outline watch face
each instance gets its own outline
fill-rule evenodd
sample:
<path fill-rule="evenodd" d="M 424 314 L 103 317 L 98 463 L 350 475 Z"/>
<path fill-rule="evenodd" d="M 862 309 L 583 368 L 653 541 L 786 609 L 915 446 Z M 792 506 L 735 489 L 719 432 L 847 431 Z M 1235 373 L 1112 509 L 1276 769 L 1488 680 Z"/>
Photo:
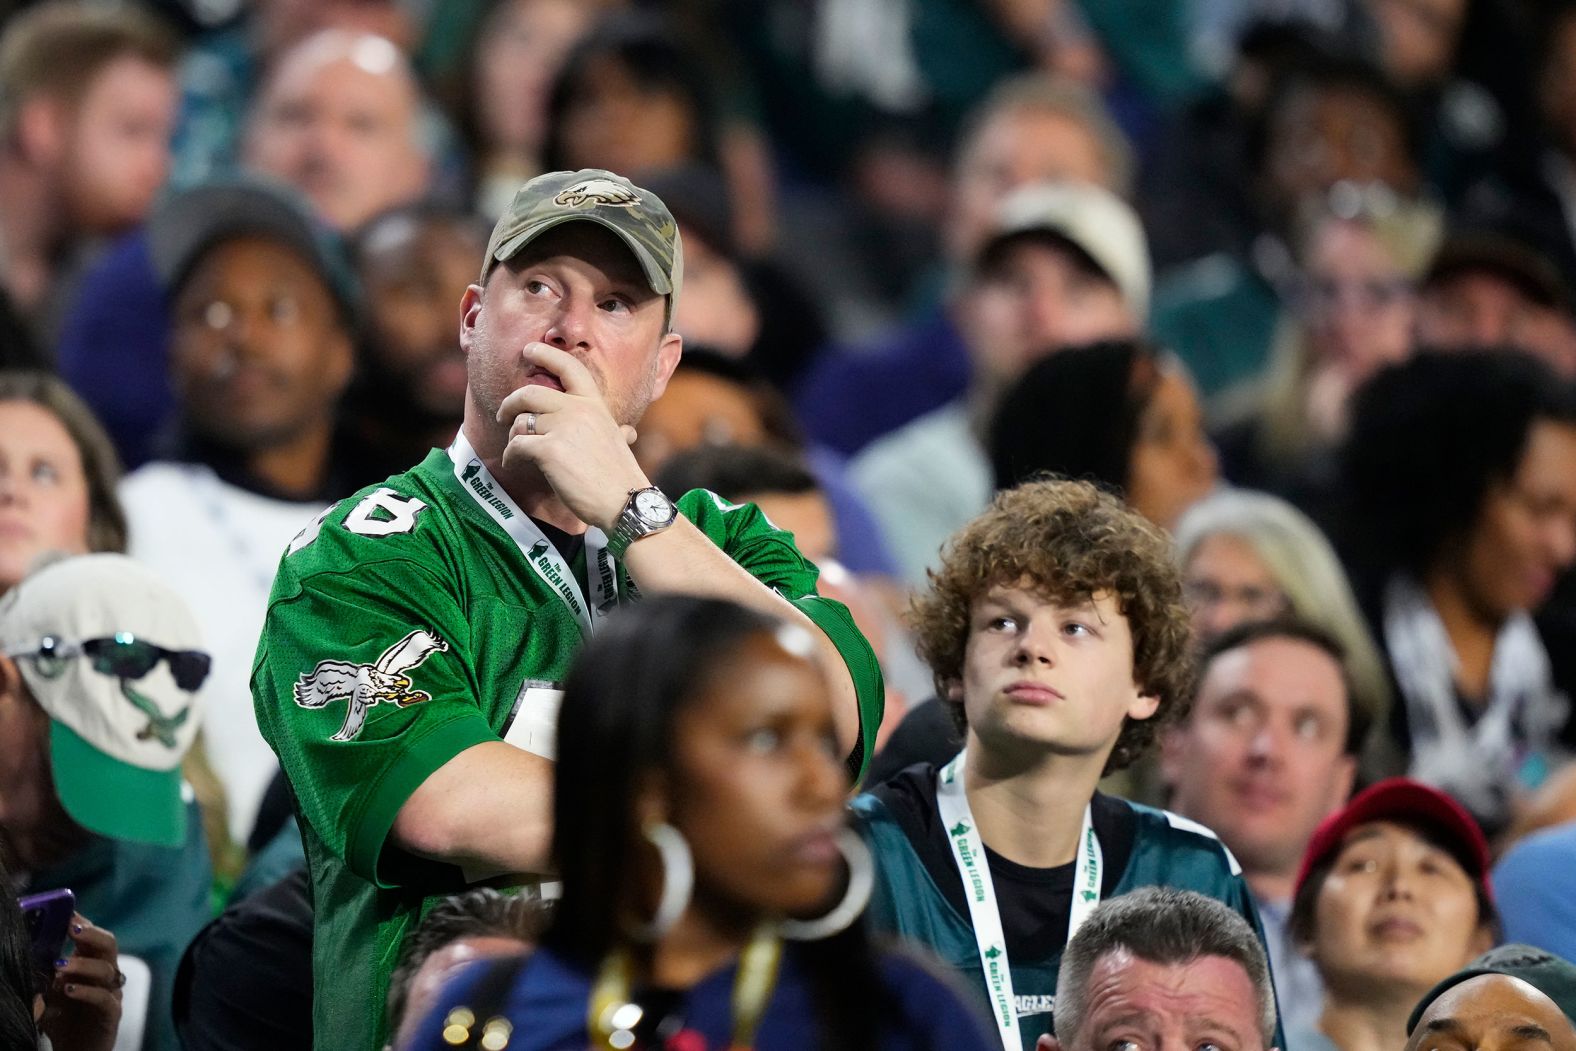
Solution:
<path fill-rule="evenodd" d="M 648 488 L 637 493 L 634 498 L 634 511 L 644 522 L 654 525 L 663 525 L 670 521 L 674 513 L 674 506 L 661 492 Z"/>

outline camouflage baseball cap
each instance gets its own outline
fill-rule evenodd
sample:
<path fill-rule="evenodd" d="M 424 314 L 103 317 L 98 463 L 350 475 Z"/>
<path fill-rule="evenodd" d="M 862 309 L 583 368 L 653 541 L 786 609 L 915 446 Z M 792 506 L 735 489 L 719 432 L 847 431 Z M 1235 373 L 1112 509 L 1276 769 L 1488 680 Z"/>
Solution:
<path fill-rule="evenodd" d="M 483 286 L 496 262 L 505 262 L 546 231 L 568 222 L 589 220 L 616 233 L 637 258 L 652 290 L 667 298 L 666 316 L 669 327 L 682 282 L 683 255 L 681 238 L 673 216 L 660 198 L 614 173 L 599 169 L 585 169 L 574 172 L 551 172 L 536 177 L 522 185 L 492 231 L 481 273 Z"/>

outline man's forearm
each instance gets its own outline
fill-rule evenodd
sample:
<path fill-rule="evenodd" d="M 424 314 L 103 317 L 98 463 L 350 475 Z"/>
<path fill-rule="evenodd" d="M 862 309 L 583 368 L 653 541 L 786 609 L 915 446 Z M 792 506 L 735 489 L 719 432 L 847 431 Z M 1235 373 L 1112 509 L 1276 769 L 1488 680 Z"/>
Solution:
<path fill-rule="evenodd" d="M 481 743 L 461 752 L 427 778 L 398 811 L 391 832 L 392 842 L 409 853 L 458 865 L 476 877 L 510 873 L 539 873 L 547 870 L 551 843 L 553 763 L 502 741 Z"/>
<path fill-rule="evenodd" d="M 858 696 L 847 665 L 829 638 L 794 605 L 739 566 L 692 523 L 680 516 L 670 528 L 631 544 L 623 560 L 633 580 L 643 593 L 681 593 L 728 599 L 807 628 L 817 645 L 818 655 L 831 685 L 835 720 L 840 746 L 850 751 L 859 739 L 860 723 Z"/>

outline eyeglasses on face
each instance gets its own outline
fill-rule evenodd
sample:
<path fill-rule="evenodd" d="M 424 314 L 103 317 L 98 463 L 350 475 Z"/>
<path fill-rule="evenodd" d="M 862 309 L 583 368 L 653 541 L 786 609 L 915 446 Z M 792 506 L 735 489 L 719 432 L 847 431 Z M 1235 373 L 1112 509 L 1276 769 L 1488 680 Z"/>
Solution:
<path fill-rule="evenodd" d="M 1290 611 L 1290 603 L 1286 595 L 1277 588 L 1254 585 L 1230 586 L 1207 579 L 1190 579 L 1183 582 L 1184 600 L 1192 610 L 1212 609 L 1227 604 L 1235 604 L 1253 618 L 1267 618 Z"/>
<path fill-rule="evenodd" d="M 47 634 L 35 645 L 7 651 L 7 656 L 57 662 L 82 656 L 90 658 L 94 669 L 104 674 L 126 679 L 139 679 L 150 673 L 161 660 L 167 661 L 177 686 L 188 692 L 196 691 L 205 680 L 211 668 L 211 655 L 197 650 L 172 650 L 140 638 L 129 632 L 118 632 L 113 635 L 76 642 Z"/>

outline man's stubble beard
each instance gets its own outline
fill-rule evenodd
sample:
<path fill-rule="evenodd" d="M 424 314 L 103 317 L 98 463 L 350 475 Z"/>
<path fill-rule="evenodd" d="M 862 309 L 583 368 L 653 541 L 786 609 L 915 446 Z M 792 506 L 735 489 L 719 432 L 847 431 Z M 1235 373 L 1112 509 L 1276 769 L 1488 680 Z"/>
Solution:
<path fill-rule="evenodd" d="M 496 421 L 503 401 L 525 384 L 514 384 L 512 380 L 499 380 L 495 374 L 490 374 L 487 366 L 476 366 L 476 361 L 498 362 L 489 338 L 478 330 L 473 330 L 471 347 L 467 357 L 467 383 L 468 397 L 489 420 Z M 625 404 L 617 404 L 610 395 L 607 376 L 597 363 L 569 350 L 593 376 L 600 396 L 615 421 L 621 425 L 636 426 L 653 400 L 660 363 L 660 342 L 653 352 L 639 383 L 630 391 Z"/>

